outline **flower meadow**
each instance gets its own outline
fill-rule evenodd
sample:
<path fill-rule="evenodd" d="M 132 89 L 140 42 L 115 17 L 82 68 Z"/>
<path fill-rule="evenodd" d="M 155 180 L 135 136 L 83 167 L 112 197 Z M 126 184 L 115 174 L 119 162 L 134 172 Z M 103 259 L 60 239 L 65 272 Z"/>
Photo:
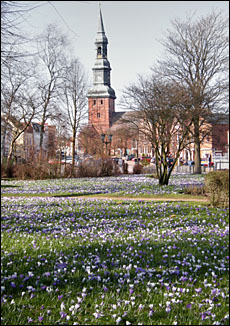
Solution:
<path fill-rule="evenodd" d="M 2 217 L 1 247 L 2 251 L 1 270 L 1 324 L 6 325 L 229 325 L 229 210 L 185 203 L 155 202 L 147 202 L 143 200 L 123 201 L 66 197 L 3 197 L 1 213 Z M 46 183 L 32 183 L 28 186 L 22 181 L 16 191 L 21 187 L 26 191 L 30 187 L 37 193 L 40 187 L 49 192 L 61 190 L 61 183 L 69 186 L 68 191 L 74 186 L 73 181 L 68 182 L 59 180 L 55 189 L 50 181 Z M 111 184 L 106 188 L 110 193 L 112 189 L 122 189 L 120 184 L 116 185 L 111 177 Z M 179 181 L 175 178 L 175 189 L 180 187 Z M 107 183 L 102 179 L 102 189 Z M 126 187 L 133 191 L 129 186 L 127 177 Z M 96 191 L 98 183 L 92 191 Z M 90 190 L 85 186 L 84 191 Z"/>
<path fill-rule="evenodd" d="M 190 175 L 186 174 L 184 175 L 173 175 L 170 179 L 170 185 L 159 187 L 157 179 L 151 178 L 145 175 L 123 175 L 115 177 L 93 178 L 77 178 L 42 180 L 20 180 L 8 181 L 2 180 L 2 186 L 8 186 L 5 188 L 1 188 L 1 193 L 4 194 L 8 193 L 15 194 L 42 194 L 67 193 L 71 194 L 74 193 L 79 195 L 92 194 L 99 194 L 116 193 L 119 195 L 140 195 L 145 194 L 150 195 L 154 194 L 177 193 L 181 192 L 185 187 L 193 185 L 196 186 L 200 186 L 204 184 L 204 177 L 201 175 Z"/>

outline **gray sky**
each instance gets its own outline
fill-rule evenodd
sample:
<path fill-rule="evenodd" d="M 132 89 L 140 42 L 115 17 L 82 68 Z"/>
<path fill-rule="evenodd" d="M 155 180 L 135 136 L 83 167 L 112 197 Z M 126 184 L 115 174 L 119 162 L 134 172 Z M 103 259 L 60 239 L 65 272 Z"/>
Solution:
<path fill-rule="evenodd" d="M 123 88 L 136 80 L 138 74 L 148 73 L 151 66 L 159 59 L 163 57 L 163 49 L 159 41 L 164 36 L 164 32 L 168 29 L 172 29 L 171 24 L 171 20 L 177 17 L 183 19 L 192 13 L 197 17 L 207 15 L 213 10 L 223 10 L 223 15 L 228 17 L 229 7 L 229 1 L 101 1 L 101 7 L 105 31 L 108 41 L 108 56 L 111 66 L 111 85 L 114 89 L 117 97 L 116 104 L 116 111 L 119 111 L 119 102 Z M 74 54 L 78 57 L 85 68 L 91 82 L 92 80 L 92 70 L 96 56 L 96 52 L 94 43 L 96 38 L 97 27 L 99 8 L 98 1 L 44 1 L 43 5 L 31 11 L 26 20 L 25 28 L 28 34 L 40 34 L 49 23 L 55 23 L 61 28 L 64 33 L 68 34 L 74 47 Z"/>

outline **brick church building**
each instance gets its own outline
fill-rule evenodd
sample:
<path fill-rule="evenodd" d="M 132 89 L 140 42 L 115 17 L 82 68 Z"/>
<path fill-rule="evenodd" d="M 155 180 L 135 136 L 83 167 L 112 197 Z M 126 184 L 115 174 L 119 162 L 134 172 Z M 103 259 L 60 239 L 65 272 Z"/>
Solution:
<path fill-rule="evenodd" d="M 88 125 L 81 131 L 79 139 L 79 150 L 86 154 L 101 154 L 106 151 L 108 155 L 122 156 L 129 154 L 134 154 L 138 156 L 144 155 L 153 156 L 152 147 L 145 135 L 140 133 L 136 127 L 132 124 L 132 115 L 136 113 L 132 111 L 118 112 L 115 111 L 115 100 L 116 98 L 115 91 L 111 86 L 111 67 L 108 58 L 108 40 L 106 36 L 102 17 L 101 8 L 99 12 L 97 33 L 95 42 L 96 48 L 96 58 L 93 69 L 93 85 L 88 94 Z M 218 144 L 215 140 L 214 134 L 218 133 L 220 139 L 219 131 L 222 130 L 222 142 L 221 149 L 223 156 L 228 150 L 228 138 L 229 122 L 222 122 L 220 126 L 213 125 L 213 131 L 201 147 L 201 156 L 206 158 L 212 155 L 218 148 Z M 190 160 L 194 160 L 194 144 L 191 144 L 190 148 L 181 152 L 181 158 L 185 161 Z"/>

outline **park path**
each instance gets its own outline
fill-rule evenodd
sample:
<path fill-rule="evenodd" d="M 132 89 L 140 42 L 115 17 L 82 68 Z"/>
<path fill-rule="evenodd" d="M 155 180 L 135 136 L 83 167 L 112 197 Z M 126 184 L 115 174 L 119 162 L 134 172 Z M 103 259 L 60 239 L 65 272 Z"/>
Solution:
<path fill-rule="evenodd" d="M 135 201 L 157 201 L 170 201 L 181 202 L 179 201 L 188 202 L 209 202 L 209 200 L 205 198 L 200 199 L 188 198 L 184 199 L 186 198 L 177 199 L 179 198 L 165 198 L 161 197 L 155 198 L 135 197 L 137 198 L 129 197 L 108 197 L 100 196 L 90 197 L 82 196 L 78 196 L 74 198 L 87 199 L 91 199 L 95 200 L 97 199 L 101 199 L 110 200 L 108 199 L 115 200 L 120 200 L 124 201 L 128 200 Z"/>

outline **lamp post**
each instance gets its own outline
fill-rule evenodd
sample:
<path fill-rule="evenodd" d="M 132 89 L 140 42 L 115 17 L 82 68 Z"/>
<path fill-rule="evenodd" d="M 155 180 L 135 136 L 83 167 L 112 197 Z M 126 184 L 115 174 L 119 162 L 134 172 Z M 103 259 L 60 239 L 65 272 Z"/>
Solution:
<path fill-rule="evenodd" d="M 103 133 L 102 132 L 101 137 L 102 143 L 106 145 L 106 156 L 107 154 L 107 146 L 109 143 L 110 145 L 112 141 L 112 137 L 113 135 L 112 134 L 106 135 Z M 106 141 L 106 137 L 107 135 L 107 139 Z"/>

